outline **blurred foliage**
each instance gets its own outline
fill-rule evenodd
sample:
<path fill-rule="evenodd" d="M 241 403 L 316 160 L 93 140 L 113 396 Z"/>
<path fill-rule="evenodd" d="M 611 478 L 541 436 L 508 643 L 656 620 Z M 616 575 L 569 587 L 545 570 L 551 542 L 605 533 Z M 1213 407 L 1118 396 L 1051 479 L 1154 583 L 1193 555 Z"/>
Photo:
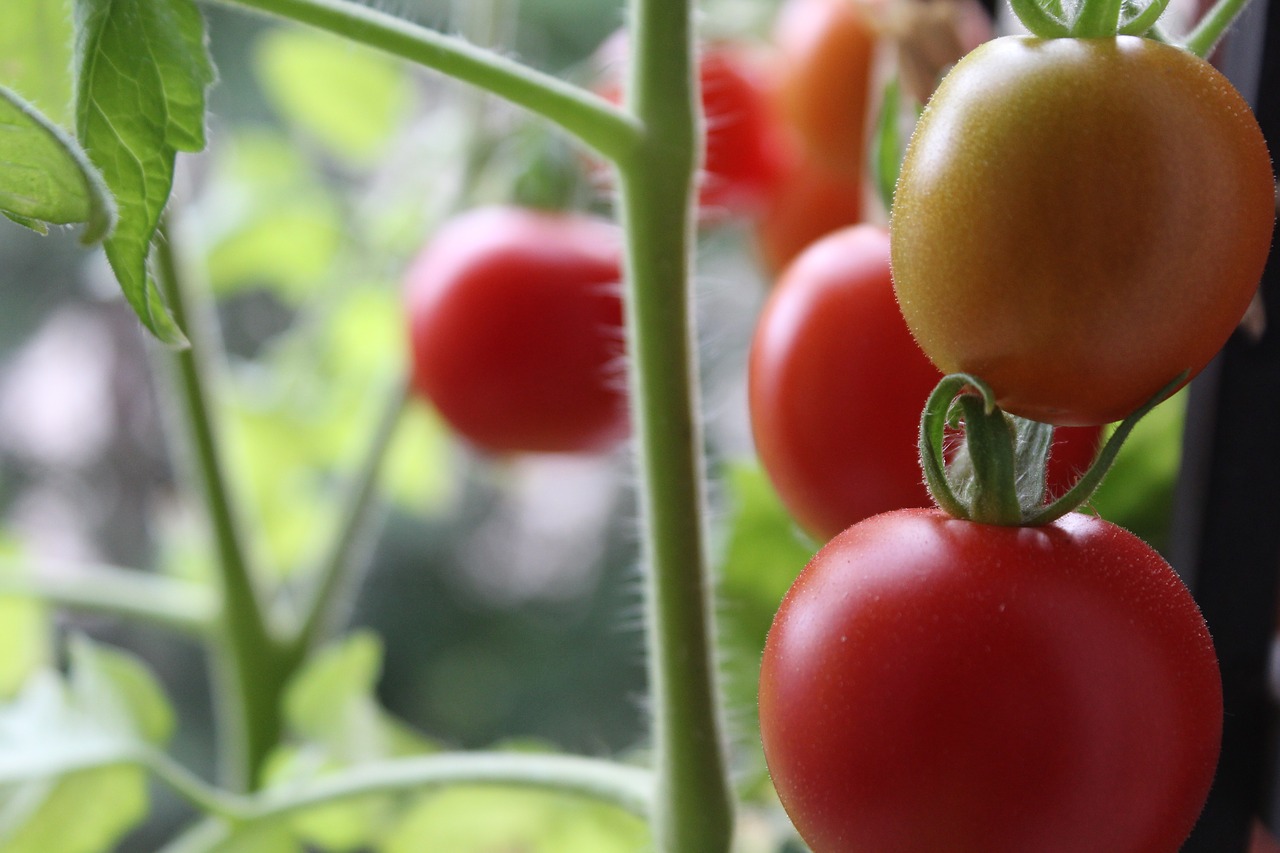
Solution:
<path fill-rule="evenodd" d="M 96 853 L 111 849 L 121 836 L 148 813 L 148 784 L 145 771 L 135 766 L 112 764 L 113 756 L 131 753 L 140 744 L 162 745 L 171 736 L 175 723 L 172 708 L 151 673 L 133 656 L 77 638 L 70 645 L 70 669 L 66 677 L 49 670 L 28 681 L 18 698 L 0 711 L 0 848 L 11 853 Z M 63 767 L 84 769 L 61 776 Z"/>

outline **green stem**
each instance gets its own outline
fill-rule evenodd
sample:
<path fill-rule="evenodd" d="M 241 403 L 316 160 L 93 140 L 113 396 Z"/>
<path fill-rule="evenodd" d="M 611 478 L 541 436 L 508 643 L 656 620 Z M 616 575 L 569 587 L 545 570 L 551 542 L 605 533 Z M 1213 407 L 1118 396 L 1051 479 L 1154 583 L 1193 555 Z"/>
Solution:
<path fill-rule="evenodd" d="M 1122 0 L 1084 0 L 1071 27 L 1071 36 L 1078 38 L 1101 38 L 1114 37 L 1119 30 L 1122 7 Z"/>
<path fill-rule="evenodd" d="M 701 139 L 698 116 L 689 3 L 678 0 L 635 0 L 631 6 L 630 34 L 633 60 L 627 98 L 646 131 L 640 145 L 618 163 L 622 221 L 627 233 L 627 302 L 630 379 L 643 526 L 653 744 L 656 757 L 656 790 L 652 821 L 655 849 L 664 853 L 722 853 L 729 848 L 733 822 L 733 805 L 725 768 L 713 644 L 712 585 L 704 550 L 704 477 L 691 291 L 694 177 Z"/>
<path fill-rule="evenodd" d="M 351 483 L 336 537 L 320 568 L 299 628 L 286 656 L 290 661 L 300 661 L 336 622 L 338 609 L 347 599 L 341 593 L 353 583 L 354 564 L 364 550 L 361 546 L 367 542 L 376 518 L 373 510 L 378 480 L 385 457 L 394 437 L 408 398 L 407 382 L 402 379 L 396 383 L 371 437 L 363 459 Z"/>
<path fill-rule="evenodd" d="M 650 772 L 611 761 L 565 755 L 469 752 L 436 754 L 383 761 L 353 767 L 294 788 L 281 788 L 249 798 L 233 797 L 208 788 L 188 774 L 160 777 L 185 797 L 219 819 L 204 821 L 163 849 L 165 853 L 212 853 L 241 832 L 315 808 L 368 796 L 414 793 L 437 787 L 457 785 L 492 785 L 528 788 L 581 796 L 609 804 L 641 818 L 648 817 L 652 784 Z"/>
<path fill-rule="evenodd" d="M 626 155 L 637 143 L 641 132 L 632 117 L 600 97 L 549 74 L 543 73 L 462 39 L 443 34 L 349 0 L 221 0 L 226 3 L 246 7 L 322 29 L 438 71 L 491 92 L 552 121 L 613 162 Z"/>
<path fill-rule="evenodd" d="M 1208 57 L 1227 30 L 1242 11 L 1248 0 L 1218 0 L 1205 14 L 1185 39 L 1183 46 L 1189 51 L 1202 58 Z"/>
<path fill-rule="evenodd" d="M 78 610 L 118 616 L 145 622 L 193 635 L 205 636 L 214 623 L 218 610 L 215 597 L 205 585 L 124 568 L 104 565 L 81 565 L 58 567 L 46 563 L 26 565 L 7 563 L 0 569 L 0 596 L 18 596 Z"/>
<path fill-rule="evenodd" d="M 179 397 L 200 486 L 217 546 L 221 600 L 220 622 L 214 635 L 214 673 L 222 682 L 215 687 L 224 732 L 233 745 L 222 753 L 228 764 L 222 770 L 229 787 L 253 788 L 266 753 L 276 745 L 280 731 L 279 698 L 283 677 L 274 640 L 270 634 L 247 561 L 214 430 L 204 359 L 211 336 L 204 335 L 204 319 L 189 309 L 189 266 L 180 261 L 172 230 L 163 224 L 154 252 L 156 276 L 176 322 L 187 332 L 191 347 L 174 353 Z"/>
<path fill-rule="evenodd" d="M 248 823 L 273 819 L 336 801 L 373 794 L 384 794 L 451 785 L 514 785 L 571 793 L 605 801 L 639 817 L 646 817 L 650 808 L 651 773 L 610 760 L 555 754 L 458 752 L 388 760 L 356 766 L 335 775 L 319 778 L 298 789 L 277 789 L 257 797 L 241 821 Z"/>

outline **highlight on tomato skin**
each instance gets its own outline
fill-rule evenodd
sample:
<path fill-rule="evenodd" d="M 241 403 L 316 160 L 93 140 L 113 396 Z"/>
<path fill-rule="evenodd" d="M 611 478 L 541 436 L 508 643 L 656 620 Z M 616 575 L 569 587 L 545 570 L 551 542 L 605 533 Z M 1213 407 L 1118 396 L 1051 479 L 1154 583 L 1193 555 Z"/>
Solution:
<path fill-rule="evenodd" d="M 880 226 L 865 224 L 843 228 L 813 243 L 780 275 L 758 319 L 748 358 L 748 403 L 756 451 L 783 504 L 805 530 L 823 542 L 861 519 L 890 510 L 933 505 L 921 472 L 917 439 L 922 408 L 942 376 L 915 343 L 898 309 L 891 280 L 889 234 Z M 1102 433 L 1100 426 L 1057 429 L 1047 471 L 1047 489 L 1052 496 L 1065 492 L 1096 457 Z"/>
<path fill-rule="evenodd" d="M 580 214 L 544 212 L 508 205 L 471 210 L 442 225 L 407 271 L 404 287 L 414 390 L 433 405 L 456 432 L 477 448 L 490 452 L 596 452 L 614 447 L 630 433 L 625 376 L 621 282 L 622 239 L 617 225 Z"/>
<path fill-rule="evenodd" d="M 929 102 L 904 157 L 891 220 L 895 288 L 912 333 L 941 371 L 979 375 L 995 390 L 1000 407 L 1012 414 L 1061 425 L 1110 423 L 1124 418 L 1185 370 L 1193 377 L 1218 352 L 1240 321 L 1256 289 L 1270 248 L 1275 216 L 1274 179 L 1265 140 L 1247 104 L 1214 67 L 1185 50 L 1140 37 L 1089 40 L 1004 37 L 978 47 L 955 66 Z"/>
<path fill-rule="evenodd" d="M 1223 713 L 1220 675 L 1209 630 L 1188 590 L 1160 555 L 1121 527 L 1074 512 L 1043 528 L 1000 527 L 954 519 L 936 508 L 883 513 L 851 527 L 820 550 L 784 597 L 765 644 L 759 690 L 760 727 L 767 764 L 782 805 L 813 852 L 974 853 L 1174 853 L 1189 834 L 1207 797 L 1219 753 Z"/>

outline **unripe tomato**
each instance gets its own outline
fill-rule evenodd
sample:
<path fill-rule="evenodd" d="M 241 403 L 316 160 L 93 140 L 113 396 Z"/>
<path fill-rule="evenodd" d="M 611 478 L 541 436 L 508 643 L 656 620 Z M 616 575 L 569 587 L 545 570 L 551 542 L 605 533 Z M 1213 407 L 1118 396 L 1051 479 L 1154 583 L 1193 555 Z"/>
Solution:
<path fill-rule="evenodd" d="M 767 638 L 760 677 L 759 712 L 765 757 L 781 802 L 813 853 L 1174 853 L 1188 835 L 1206 799 L 1218 757 L 1223 713 L 1221 683 L 1212 641 L 1198 608 L 1178 576 L 1152 549 L 1117 525 L 1074 512 L 1043 528 L 1004 527 L 957 520 L 934 508 L 884 513 L 853 526 L 821 549 L 786 594 Z"/>
<path fill-rule="evenodd" d="M 898 183 L 891 224 L 895 286 L 906 321 L 923 349 L 944 372 L 970 372 L 989 382 L 1005 411 L 1056 424 L 1099 424 L 1127 417 L 1183 371 L 1198 372 L 1222 346 L 1250 303 L 1268 253 L 1274 220 L 1274 183 L 1266 144 L 1247 104 L 1215 68 L 1185 50 L 1146 39 L 1125 37 L 1092 40 L 1007 37 L 983 44 L 959 62 L 934 94 L 909 144 Z"/>
<path fill-rule="evenodd" d="M 809 246 L 780 276 L 759 317 L 749 356 L 749 408 L 757 453 L 782 502 L 805 530 L 824 541 L 870 515 L 901 508 L 930 506 L 932 502 L 923 481 L 917 446 L 921 414 L 927 398 L 943 376 L 914 343 L 895 302 L 889 264 L 889 237 L 883 227 L 860 225 L 838 230 Z M 1048 491 L 1054 496 L 1068 489 L 1093 460 L 1099 446 L 1100 427 L 1057 429 L 1047 471 Z"/>
<path fill-rule="evenodd" d="M 615 225 L 576 214 L 543 212 L 513 207 L 489 207 L 468 212 L 444 224 L 411 266 L 404 281 L 414 386 L 458 433 L 478 447 L 491 452 L 604 450 L 622 439 L 629 432 L 623 360 L 623 313 L 620 282 L 621 234 Z"/>

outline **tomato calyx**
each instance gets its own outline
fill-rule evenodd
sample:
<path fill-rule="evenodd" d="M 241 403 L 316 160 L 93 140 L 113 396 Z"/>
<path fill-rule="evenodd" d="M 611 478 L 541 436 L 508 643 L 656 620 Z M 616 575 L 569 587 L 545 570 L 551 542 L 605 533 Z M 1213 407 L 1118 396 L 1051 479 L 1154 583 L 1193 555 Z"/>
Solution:
<path fill-rule="evenodd" d="M 1188 379 L 1185 371 L 1120 423 L 1099 451 L 1093 462 L 1068 491 L 1046 504 L 1046 467 L 1053 442 L 1053 425 L 1008 414 L 997 405 L 995 393 L 982 379 L 966 373 L 949 374 L 942 379 L 931 394 L 922 413 L 919 440 L 920 461 L 928 489 L 938 507 L 956 518 L 1001 526 L 1039 526 L 1048 524 L 1083 506 L 1096 491 L 1137 422 L 1176 391 Z M 948 463 L 945 447 L 948 429 L 962 429 L 965 443 Z"/>

